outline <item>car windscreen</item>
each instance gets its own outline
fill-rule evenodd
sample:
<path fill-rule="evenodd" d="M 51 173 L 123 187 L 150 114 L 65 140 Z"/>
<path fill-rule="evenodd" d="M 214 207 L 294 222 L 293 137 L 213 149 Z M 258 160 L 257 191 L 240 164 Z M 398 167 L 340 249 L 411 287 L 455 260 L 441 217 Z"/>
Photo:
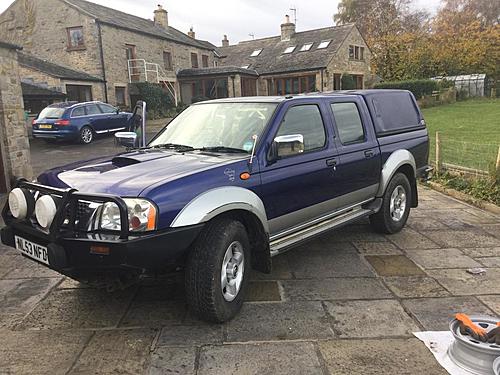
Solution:
<path fill-rule="evenodd" d="M 249 153 L 252 149 L 255 135 L 259 137 L 267 125 L 277 107 L 277 103 L 205 103 L 191 106 L 174 119 L 148 146 L 157 146 L 167 144 L 178 144 L 198 148 L 224 147 L 244 150 Z"/>
<path fill-rule="evenodd" d="M 57 119 L 61 117 L 64 113 L 66 109 L 66 108 L 47 107 L 41 111 L 38 117 L 38 119 Z"/>

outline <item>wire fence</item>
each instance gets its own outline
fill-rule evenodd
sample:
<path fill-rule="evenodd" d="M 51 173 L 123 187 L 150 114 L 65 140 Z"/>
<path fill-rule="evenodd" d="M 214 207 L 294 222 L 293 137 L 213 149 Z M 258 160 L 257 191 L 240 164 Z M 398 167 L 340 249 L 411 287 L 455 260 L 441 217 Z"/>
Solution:
<path fill-rule="evenodd" d="M 478 143 L 447 138 L 446 136 L 437 132 L 436 135 L 434 148 L 431 153 L 430 157 L 438 172 L 446 171 L 455 172 L 467 175 L 471 177 L 484 178 L 500 167 L 500 145 L 496 143 Z"/>

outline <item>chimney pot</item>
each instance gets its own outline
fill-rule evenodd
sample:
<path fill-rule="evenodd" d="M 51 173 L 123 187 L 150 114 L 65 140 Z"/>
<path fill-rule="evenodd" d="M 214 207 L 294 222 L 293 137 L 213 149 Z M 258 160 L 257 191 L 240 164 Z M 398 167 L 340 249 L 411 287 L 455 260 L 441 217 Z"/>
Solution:
<path fill-rule="evenodd" d="M 224 34 L 224 37 L 222 41 L 222 46 L 224 47 L 228 47 L 229 45 L 229 41 L 226 34 L 225 36 Z"/>
<path fill-rule="evenodd" d="M 292 38 L 295 33 L 295 24 L 291 22 L 290 21 L 289 15 L 285 15 L 285 19 L 283 24 L 281 24 L 281 41 L 288 41 Z"/>
<path fill-rule="evenodd" d="M 193 27 L 191 27 L 188 33 L 188 36 L 194 39 L 195 39 L 195 33 Z"/>
<path fill-rule="evenodd" d="M 165 29 L 169 28 L 168 27 L 168 12 L 164 9 L 163 8 L 161 4 L 158 4 L 158 8 L 154 11 L 154 24 Z"/>

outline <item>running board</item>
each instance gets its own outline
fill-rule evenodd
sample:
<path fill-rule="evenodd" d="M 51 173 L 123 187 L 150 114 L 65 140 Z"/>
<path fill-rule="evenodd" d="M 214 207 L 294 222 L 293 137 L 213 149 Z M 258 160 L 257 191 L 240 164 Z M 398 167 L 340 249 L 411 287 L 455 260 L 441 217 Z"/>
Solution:
<path fill-rule="evenodd" d="M 368 209 L 356 208 L 343 214 L 308 227 L 284 237 L 275 240 L 270 243 L 270 252 L 272 257 L 284 252 L 290 248 L 310 238 L 332 229 L 342 226 L 350 222 L 373 213 L 373 211 Z"/>

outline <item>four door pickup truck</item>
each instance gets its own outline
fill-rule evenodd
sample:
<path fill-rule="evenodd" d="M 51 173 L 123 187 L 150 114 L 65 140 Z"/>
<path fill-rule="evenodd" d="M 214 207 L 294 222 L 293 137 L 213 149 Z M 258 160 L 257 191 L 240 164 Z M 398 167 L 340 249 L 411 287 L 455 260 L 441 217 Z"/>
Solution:
<path fill-rule="evenodd" d="M 417 179 L 427 177 L 429 141 L 424 120 L 413 95 L 409 91 L 391 90 L 364 90 L 279 97 L 251 97 L 214 100 L 191 105 L 143 147 L 131 147 L 118 155 L 79 162 L 46 171 L 33 182 L 21 179 L 17 181 L 2 212 L 6 226 L 0 230 L 3 244 L 17 248 L 22 254 L 76 280 L 104 286 L 130 283 L 145 275 L 184 269 L 186 297 L 191 310 L 201 319 L 213 322 L 224 322 L 235 316 L 242 306 L 250 268 L 267 273 L 271 271 L 271 258 L 324 232 L 368 216 L 375 230 L 389 234 L 399 232 L 406 223 L 411 208 L 418 205 Z"/>

